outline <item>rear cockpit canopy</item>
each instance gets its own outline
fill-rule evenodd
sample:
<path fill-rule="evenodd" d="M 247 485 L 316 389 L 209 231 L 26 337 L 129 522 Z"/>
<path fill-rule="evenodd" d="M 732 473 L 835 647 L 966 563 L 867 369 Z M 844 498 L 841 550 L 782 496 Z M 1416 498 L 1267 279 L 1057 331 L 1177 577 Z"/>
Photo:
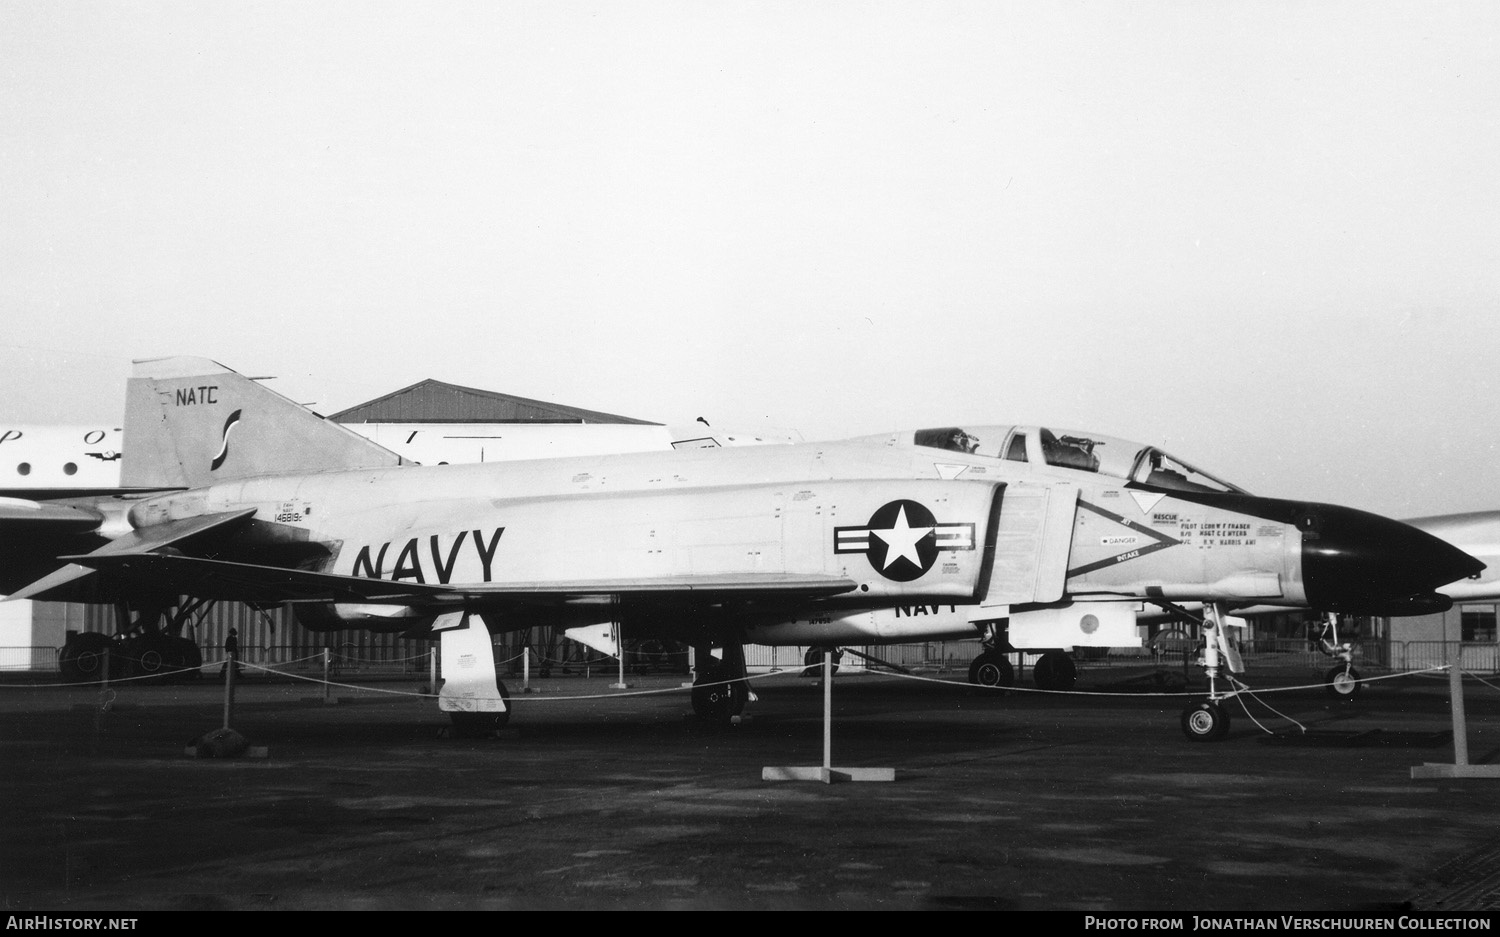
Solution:
<path fill-rule="evenodd" d="M 1186 491 L 1238 492 L 1243 490 L 1153 446 L 1094 433 L 1034 426 L 986 426 L 964 427 L 950 426 L 916 430 L 909 439 L 913 445 L 1012 461 L 1040 464 L 1109 476 L 1147 486 Z"/>

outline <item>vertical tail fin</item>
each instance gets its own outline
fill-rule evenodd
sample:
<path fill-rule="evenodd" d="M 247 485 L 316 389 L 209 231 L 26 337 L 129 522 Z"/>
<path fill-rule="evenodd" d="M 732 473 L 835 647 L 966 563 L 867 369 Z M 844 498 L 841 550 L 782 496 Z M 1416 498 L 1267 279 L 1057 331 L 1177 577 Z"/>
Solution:
<path fill-rule="evenodd" d="M 216 362 L 204 358 L 176 357 L 136 361 L 133 377 L 128 381 L 121 484 L 127 487 L 196 487 L 253 476 L 383 467 L 402 464 L 401 457 Z"/>

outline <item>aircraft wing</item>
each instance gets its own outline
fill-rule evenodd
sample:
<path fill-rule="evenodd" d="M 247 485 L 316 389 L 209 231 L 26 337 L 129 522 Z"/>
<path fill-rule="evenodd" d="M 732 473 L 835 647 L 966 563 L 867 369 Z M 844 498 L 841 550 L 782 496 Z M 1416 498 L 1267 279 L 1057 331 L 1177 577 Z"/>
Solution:
<path fill-rule="evenodd" d="M 477 602 L 491 605 L 552 603 L 623 594 L 709 598 L 721 597 L 808 598 L 836 595 L 856 589 L 858 583 L 848 578 L 813 575 L 744 573 L 716 576 L 677 576 L 623 580 L 557 580 L 454 586 L 341 575 L 161 553 L 96 553 L 65 558 L 85 567 L 146 577 L 171 591 L 225 600 L 259 603 L 307 601 L 448 606 Z"/>

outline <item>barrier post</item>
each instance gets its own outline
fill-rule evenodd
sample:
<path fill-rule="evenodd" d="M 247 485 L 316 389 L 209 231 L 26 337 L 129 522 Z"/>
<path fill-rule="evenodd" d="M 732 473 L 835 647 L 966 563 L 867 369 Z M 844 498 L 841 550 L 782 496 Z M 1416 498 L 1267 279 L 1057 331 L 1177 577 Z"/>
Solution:
<path fill-rule="evenodd" d="M 1410 768 L 1411 779 L 1459 778 L 1483 778 L 1500 779 L 1500 765 L 1469 765 L 1461 666 L 1462 642 L 1454 642 L 1449 649 L 1448 657 L 1450 704 L 1452 715 L 1454 751 L 1454 764 L 1427 764 Z"/>
<path fill-rule="evenodd" d="M 230 653 L 226 659 L 223 729 L 227 731 L 230 727 L 235 686 L 235 679 L 237 667 L 237 655 Z"/>

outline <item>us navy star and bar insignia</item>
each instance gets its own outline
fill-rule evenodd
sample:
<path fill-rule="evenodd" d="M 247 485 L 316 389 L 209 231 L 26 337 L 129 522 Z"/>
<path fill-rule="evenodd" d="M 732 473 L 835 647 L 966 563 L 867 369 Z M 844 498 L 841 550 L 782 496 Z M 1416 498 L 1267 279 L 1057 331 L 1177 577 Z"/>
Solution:
<path fill-rule="evenodd" d="M 905 582 L 919 578 L 932 568 L 940 552 L 973 550 L 975 546 L 975 525 L 971 523 L 939 523 L 931 511 L 916 501 L 898 500 L 887 503 L 873 513 L 867 525 L 835 527 L 835 554 L 864 553 L 875 570 L 888 579 Z"/>

